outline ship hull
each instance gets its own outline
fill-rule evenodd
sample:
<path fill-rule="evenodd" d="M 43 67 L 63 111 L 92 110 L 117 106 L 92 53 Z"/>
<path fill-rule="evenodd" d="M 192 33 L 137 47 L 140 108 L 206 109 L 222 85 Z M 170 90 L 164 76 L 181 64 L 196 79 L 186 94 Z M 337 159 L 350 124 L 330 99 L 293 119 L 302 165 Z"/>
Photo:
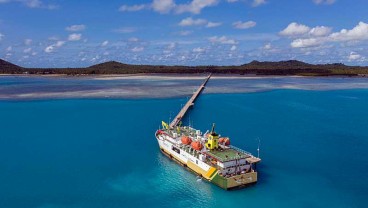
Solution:
<path fill-rule="evenodd" d="M 241 188 L 253 184 L 257 182 L 257 172 L 252 172 L 240 174 L 230 177 L 224 177 L 219 174 L 216 168 L 203 163 L 195 158 L 190 158 L 191 156 L 184 153 L 181 154 L 172 150 L 172 144 L 163 140 L 157 138 L 160 148 L 161 152 L 169 158 L 187 169 L 191 172 L 216 185 L 222 188 L 227 190 Z"/>

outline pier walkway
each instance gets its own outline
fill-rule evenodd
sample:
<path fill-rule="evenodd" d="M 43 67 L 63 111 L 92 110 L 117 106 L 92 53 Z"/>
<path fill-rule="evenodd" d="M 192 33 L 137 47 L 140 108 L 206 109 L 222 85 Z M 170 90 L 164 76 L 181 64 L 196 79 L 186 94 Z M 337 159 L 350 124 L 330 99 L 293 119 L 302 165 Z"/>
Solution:
<path fill-rule="evenodd" d="M 210 78 L 212 74 L 210 74 L 205 80 L 202 84 L 187 102 L 174 119 L 170 124 L 170 128 L 172 128 L 178 125 L 181 120 L 190 107 L 194 105 L 194 102 L 196 99 L 198 97 L 205 87 L 205 86 Z"/>

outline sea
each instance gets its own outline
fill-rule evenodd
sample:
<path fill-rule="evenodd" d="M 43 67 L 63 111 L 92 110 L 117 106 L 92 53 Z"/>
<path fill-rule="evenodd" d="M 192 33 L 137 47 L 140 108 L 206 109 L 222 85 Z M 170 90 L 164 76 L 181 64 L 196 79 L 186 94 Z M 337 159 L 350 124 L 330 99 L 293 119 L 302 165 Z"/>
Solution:
<path fill-rule="evenodd" d="M 183 120 L 184 124 L 206 131 L 215 123 L 217 132 L 230 138 L 233 145 L 257 155 L 258 144 L 260 148 L 259 156 L 263 160 L 257 166 L 259 173 L 258 183 L 240 190 L 226 191 L 198 177 L 169 159 L 160 152 L 154 134 L 162 122 L 172 119 L 203 79 L 204 75 L 146 75 L 140 76 L 52 77 L 30 76 L 0 76 L 0 208 L 92 208 L 151 207 L 360 207 L 368 207 L 368 78 L 324 77 L 270 77 L 216 76 L 211 79 L 203 93 Z"/>

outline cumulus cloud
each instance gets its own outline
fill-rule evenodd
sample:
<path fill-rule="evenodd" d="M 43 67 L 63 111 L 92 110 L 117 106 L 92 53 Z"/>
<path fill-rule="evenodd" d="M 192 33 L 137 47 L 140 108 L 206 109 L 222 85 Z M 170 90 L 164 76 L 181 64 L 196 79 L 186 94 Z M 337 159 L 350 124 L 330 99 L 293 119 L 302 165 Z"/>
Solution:
<path fill-rule="evenodd" d="M 4 36 L 1 32 L 0 35 L 0 42 L 3 38 Z"/>
<path fill-rule="evenodd" d="M 234 44 L 230 49 L 231 51 L 235 51 L 237 48 L 236 44 L 235 46 Z"/>
<path fill-rule="evenodd" d="M 352 29 L 351 30 L 343 29 L 339 32 L 333 33 L 330 36 L 331 40 L 336 41 L 359 41 L 368 40 L 368 24 L 363 22 L 359 22 L 357 26 L 356 26 Z"/>
<path fill-rule="evenodd" d="M 55 49 L 58 48 L 62 47 L 65 43 L 65 41 L 57 41 L 56 43 L 48 46 L 44 49 L 44 52 L 49 53 L 54 52 Z"/>
<path fill-rule="evenodd" d="M 285 36 L 293 37 L 294 36 L 301 36 L 307 34 L 310 30 L 311 29 L 307 26 L 302 24 L 295 23 L 297 22 L 292 22 L 283 30 L 279 33 L 280 35 Z"/>
<path fill-rule="evenodd" d="M 136 4 L 138 5 L 131 5 L 133 6 L 126 5 L 122 5 L 119 9 L 119 11 L 124 12 L 133 12 L 142 10 L 147 8 L 148 6 L 145 4 L 138 4 L 140 5 Z"/>
<path fill-rule="evenodd" d="M 266 0 L 253 0 L 252 5 L 254 7 L 256 7 L 267 3 Z"/>
<path fill-rule="evenodd" d="M 78 41 L 82 38 L 82 34 L 74 33 L 72 35 L 71 33 L 68 37 L 68 40 L 71 41 Z"/>
<path fill-rule="evenodd" d="M 157 12 L 162 13 L 169 13 L 174 7 L 175 9 L 176 4 L 175 4 L 174 0 L 154 0 L 152 4 L 152 9 Z"/>
<path fill-rule="evenodd" d="M 219 0 L 192 0 L 191 2 L 187 4 L 183 4 L 177 5 L 175 9 L 177 11 L 175 12 L 181 14 L 179 13 L 189 12 L 194 14 L 198 14 L 202 11 L 201 10 L 207 7 L 214 6 L 218 4 L 219 2 Z"/>
<path fill-rule="evenodd" d="M 222 25 L 222 23 L 220 22 L 208 22 L 206 26 L 208 28 L 212 28 L 217 27 Z"/>
<path fill-rule="evenodd" d="M 30 53 L 32 50 L 32 48 L 27 48 L 23 50 L 23 53 Z"/>
<path fill-rule="evenodd" d="M 219 36 L 212 36 L 214 37 L 210 37 L 209 40 L 212 43 L 228 44 L 233 44 L 231 45 L 237 44 L 237 41 L 233 40 L 235 39 L 230 39 L 225 36 L 217 37 Z"/>
<path fill-rule="evenodd" d="M 136 29 L 131 27 L 125 27 L 121 28 L 114 30 L 114 32 L 126 34 L 127 33 L 132 33 L 136 31 Z"/>
<path fill-rule="evenodd" d="M 308 32 L 313 36 L 325 36 L 331 33 L 332 29 L 333 28 L 322 26 L 318 26 L 313 28 Z"/>
<path fill-rule="evenodd" d="M 194 26 L 203 25 L 207 24 L 207 20 L 203 19 L 194 19 L 190 17 L 189 17 L 187 18 L 186 18 L 182 20 L 181 21 L 179 24 L 179 26 Z"/>
<path fill-rule="evenodd" d="M 101 43 L 102 48 L 103 47 L 107 46 L 109 43 L 109 41 L 107 40 Z"/>
<path fill-rule="evenodd" d="M 140 46 L 135 46 L 137 47 L 133 47 L 131 50 L 131 51 L 137 53 L 135 52 L 140 52 L 144 51 L 144 47 Z"/>
<path fill-rule="evenodd" d="M 314 3 L 318 5 L 323 4 L 325 4 L 330 5 L 335 3 L 337 1 L 335 0 L 313 0 Z"/>
<path fill-rule="evenodd" d="M 242 22 L 243 21 L 238 21 L 233 23 L 234 28 L 239 29 L 248 29 L 256 26 L 256 22 L 252 21 Z"/>
<path fill-rule="evenodd" d="M 86 26 L 82 24 L 78 25 L 72 25 L 68 27 L 64 28 L 68 31 L 74 32 L 81 31 L 82 31 L 86 29 Z"/>
<path fill-rule="evenodd" d="M 348 57 L 348 60 L 351 61 L 359 61 L 360 59 L 360 61 L 364 60 L 364 57 L 363 57 L 359 54 L 355 52 L 351 52 Z"/>
<path fill-rule="evenodd" d="M 349 29 L 343 29 L 339 32 L 331 33 L 332 28 L 322 26 L 318 26 L 311 29 L 307 30 L 308 27 L 304 25 L 300 25 L 293 27 L 295 28 L 299 27 L 299 30 L 291 30 L 284 33 L 288 36 L 292 36 L 296 37 L 297 35 L 304 36 L 301 38 L 299 38 L 292 41 L 291 46 L 295 48 L 302 48 L 319 46 L 327 42 L 348 42 L 353 41 L 351 42 L 363 41 L 368 40 L 368 24 L 363 22 L 359 22 L 357 26 L 352 29 L 348 30 Z M 284 31 L 280 32 L 280 34 L 286 30 L 287 28 Z M 294 31 L 300 31 L 297 33 Z"/>

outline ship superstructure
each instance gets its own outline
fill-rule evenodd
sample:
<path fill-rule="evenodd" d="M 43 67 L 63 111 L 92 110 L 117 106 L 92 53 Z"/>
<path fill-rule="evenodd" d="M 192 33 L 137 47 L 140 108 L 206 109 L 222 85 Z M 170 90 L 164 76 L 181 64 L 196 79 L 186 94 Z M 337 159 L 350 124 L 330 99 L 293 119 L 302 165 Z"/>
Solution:
<path fill-rule="evenodd" d="M 163 122 L 163 128 L 156 131 L 156 137 L 162 152 L 169 157 L 190 170 L 207 180 L 225 189 L 230 189 L 245 186 L 245 185 L 257 182 L 257 176 L 256 165 L 260 160 L 260 158 L 254 156 L 250 153 L 230 145 L 230 139 L 227 137 L 222 137 L 215 132 L 215 125 L 213 125 L 212 130 L 204 133 L 189 126 L 177 126 L 174 128 L 170 128 L 167 124 Z"/>

